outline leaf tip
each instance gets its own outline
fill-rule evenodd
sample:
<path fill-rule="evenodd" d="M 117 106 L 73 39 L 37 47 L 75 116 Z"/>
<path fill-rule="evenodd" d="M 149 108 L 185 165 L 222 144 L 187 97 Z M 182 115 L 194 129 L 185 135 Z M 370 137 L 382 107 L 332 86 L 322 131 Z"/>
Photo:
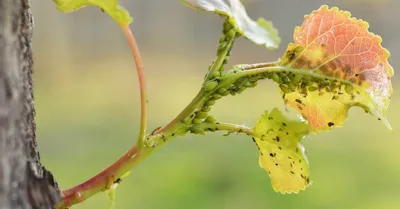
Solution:
<path fill-rule="evenodd" d="M 203 11 L 202 10 L 199 6 L 196 6 L 191 2 L 187 0 L 180 0 L 180 1 L 183 5 L 195 10 L 199 11 Z"/>
<path fill-rule="evenodd" d="M 274 50 L 278 48 L 281 41 L 278 30 L 276 29 L 271 21 L 268 21 L 263 18 L 259 18 L 257 21 L 257 24 L 263 28 L 266 32 L 271 34 L 270 41 L 265 41 L 265 47 L 271 50 Z"/>
<path fill-rule="evenodd" d="M 394 130 L 391 125 L 389 121 L 386 117 L 383 117 L 379 119 L 383 122 L 383 123 L 388 129 L 390 132 L 390 133 L 394 134 Z"/>

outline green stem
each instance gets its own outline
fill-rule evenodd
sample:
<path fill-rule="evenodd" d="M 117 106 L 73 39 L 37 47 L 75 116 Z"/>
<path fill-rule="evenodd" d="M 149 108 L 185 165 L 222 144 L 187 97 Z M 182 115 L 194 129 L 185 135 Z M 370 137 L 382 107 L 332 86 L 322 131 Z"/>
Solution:
<path fill-rule="evenodd" d="M 206 76 L 204 84 L 208 81 L 219 76 L 215 76 L 215 72 L 222 71 L 222 67 L 227 61 L 235 39 L 236 37 L 236 31 L 231 25 L 228 20 L 225 20 L 223 24 L 223 34 L 222 34 L 217 52 L 217 59 L 213 63 L 208 72 Z M 196 96 L 186 108 L 175 118 L 168 124 L 157 131 L 156 133 L 167 130 L 173 128 L 174 124 L 181 121 L 187 117 L 195 111 L 205 99 L 207 95 L 211 95 L 213 92 L 208 92 L 204 91 L 204 85 L 203 87 Z"/>
<path fill-rule="evenodd" d="M 190 126 L 180 122 L 187 117 L 200 107 L 207 97 L 215 93 L 218 88 L 212 91 L 205 91 L 203 87 L 189 105 L 173 120 L 165 126 L 146 138 L 143 144 L 138 144 L 132 148 L 114 163 L 95 176 L 83 183 L 69 189 L 63 191 L 63 200 L 58 206 L 58 208 L 64 208 L 80 202 L 101 191 L 107 190 L 110 186 L 116 182 L 142 160 L 159 148 L 167 141 L 179 135 L 182 135 L 188 132 Z M 240 65 L 247 70 L 234 73 L 228 74 L 221 81 L 218 86 L 220 88 L 227 87 L 240 78 L 245 77 L 249 77 L 265 73 L 278 72 L 288 70 L 287 68 L 275 65 L 274 63 L 260 63 L 262 64 L 246 65 Z M 191 126 L 196 126 L 200 129 L 205 130 L 225 131 L 243 133 L 252 136 L 258 137 L 257 133 L 247 126 L 227 123 L 202 123 Z M 306 74 L 311 72 L 301 71 L 300 73 Z M 293 71 L 300 71 L 295 69 L 289 69 Z"/>
<path fill-rule="evenodd" d="M 238 79 L 241 77 L 243 77 L 260 74 L 271 71 L 280 71 L 282 68 L 276 66 L 278 62 L 262 63 L 251 65 L 238 65 L 248 70 L 240 72 L 236 74 L 228 75 L 224 78 L 220 78 L 223 80 L 219 85 L 218 88 L 228 87 Z M 173 129 L 173 126 L 182 121 L 196 110 L 204 101 L 206 97 L 214 93 L 216 89 L 214 91 L 206 92 L 203 87 L 196 96 L 186 108 L 175 118 L 168 124 L 155 132 L 157 133 L 172 129 Z M 223 56 L 227 54 L 224 53 L 220 56 L 219 56 L 216 62 L 216 64 L 218 60 L 224 60 Z M 216 70 L 217 68 L 213 69 L 211 70 Z M 208 82 L 206 80 L 204 83 Z M 263 68 L 256 68 L 261 67 Z"/>
<path fill-rule="evenodd" d="M 61 208 L 65 208 L 83 201 L 88 198 L 97 193 L 106 190 L 128 172 L 143 159 L 162 146 L 165 142 L 173 137 L 184 134 L 188 132 L 188 127 L 184 123 L 180 122 L 187 117 L 200 107 L 205 98 L 213 93 L 214 91 L 206 92 L 203 87 L 192 101 L 178 116 L 165 126 L 154 133 L 144 140 L 147 120 L 146 117 L 146 97 L 144 77 L 140 56 L 137 52 L 137 47 L 129 27 L 121 27 L 124 33 L 127 38 L 136 61 L 138 71 L 141 90 L 142 111 L 141 112 L 141 125 L 138 143 L 114 163 L 95 176 L 83 183 L 63 191 L 63 201 L 56 207 Z M 229 51 L 230 46 L 229 45 L 233 43 L 233 40 L 227 43 L 228 45 L 219 56 L 215 65 L 214 63 L 215 69 L 219 69 L 216 67 L 222 65 Z"/>
<path fill-rule="evenodd" d="M 138 143 L 114 163 L 95 176 L 85 182 L 64 191 L 62 195 L 63 201 L 56 207 L 61 208 L 65 208 L 83 201 L 97 193 L 109 189 L 114 183 L 118 183 L 122 177 L 128 173 L 137 164 L 163 145 L 169 140 L 177 136 L 186 134 L 189 130 L 190 126 L 181 122 L 198 108 L 201 108 L 206 99 L 213 95 L 218 88 L 228 87 L 234 82 L 241 77 L 255 75 L 262 73 L 282 70 L 282 67 L 269 67 L 252 69 L 250 66 L 247 71 L 241 71 L 237 73 L 226 75 L 227 77 L 219 83 L 218 87 L 210 91 L 205 91 L 204 85 L 197 95 L 187 107 L 173 120 L 168 124 L 151 135 L 144 139 L 144 132 L 140 134 L 139 141 L 144 143 Z M 246 135 L 257 136 L 252 129 L 245 126 L 225 123 L 211 124 L 213 123 L 203 123 L 192 126 L 198 126 L 203 129 L 207 129 L 222 130 L 248 134 Z M 142 108 L 142 112 L 141 123 L 142 121 L 141 130 L 145 131 L 146 118 L 145 118 L 146 108 Z M 141 88 L 142 107 L 145 107 L 144 98 L 146 98 L 145 92 L 145 88 Z M 259 65 L 246 65 L 251 66 L 271 66 L 271 64 L 261 64 Z M 129 32 L 129 28 L 125 28 L 125 32 Z M 130 45 L 134 43 L 130 39 Z M 142 87 L 145 82 L 141 82 Z M 138 77 L 144 78 L 142 75 Z M 129 36 L 127 36 L 129 41 Z"/>
<path fill-rule="evenodd" d="M 231 49 L 232 49 L 234 41 L 236 37 L 236 33 L 237 33 L 228 20 L 225 20 L 223 24 L 223 33 L 221 36 L 219 44 L 217 51 L 217 58 L 213 63 L 210 68 L 208 73 L 206 76 L 205 81 L 207 81 L 213 78 L 218 76 L 223 70 L 223 65 L 227 63 Z M 220 72 L 218 73 L 216 75 L 216 72 Z"/>
<path fill-rule="evenodd" d="M 228 79 L 236 80 L 242 77 L 248 77 L 265 74 L 265 73 L 269 73 L 290 72 L 295 73 L 321 79 L 327 79 L 332 80 L 332 79 L 347 83 L 350 81 L 339 78 L 333 78 L 333 77 L 317 73 L 312 70 L 306 69 L 299 69 L 293 68 L 286 66 L 281 66 L 277 65 L 276 66 L 277 62 L 273 62 L 269 63 L 265 63 L 249 64 L 237 65 L 233 67 L 235 68 L 239 68 L 243 70 L 229 77 L 231 78 Z"/>
<path fill-rule="evenodd" d="M 189 105 L 173 120 L 167 125 L 146 138 L 142 143 L 138 143 L 114 163 L 95 176 L 85 182 L 64 191 L 63 192 L 63 201 L 56 207 L 61 208 L 65 208 L 83 201 L 88 198 L 97 193 L 108 189 L 112 185 L 117 182 L 136 165 L 141 161 L 163 145 L 167 141 L 172 138 L 187 133 L 189 129 L 189 126 L 181 122 L 184 119 L 194 112 L 198 108 L 200 107 L 206 98 L 215 93 L 215 90 L 206 92 L 203 87 Z M 225 123 L 214 124 L 204 123 L 198 125 L 205 129 L 209 128 L 217 130 L 223 130 L 248 134 L 248 135 L 257 136 L 249 127 Z M 237 79 L 241 77 L 272 70 L 278 70 L 281 68 L 268 68 L 264 69 L 256 69 L 240 72 L 229 77 L 225 81 L 220 83 L 220 87 L 226 87 L 228 86 Z"/>

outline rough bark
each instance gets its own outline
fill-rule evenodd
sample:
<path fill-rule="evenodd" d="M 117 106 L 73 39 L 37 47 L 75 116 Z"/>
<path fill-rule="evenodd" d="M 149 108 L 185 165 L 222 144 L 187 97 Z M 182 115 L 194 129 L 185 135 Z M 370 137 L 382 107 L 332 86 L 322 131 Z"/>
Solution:
<path fill-rule="evenodd" d="M 51 173 L 41 166 L 39 154 L 36 147 L 35 123 L 34 121 L 35 111 L 33 102 L 32 81 L 32 67 L 33 63 L 32 59 L 31 42 L 33 22 L 30 7 L 29 0 L 0 0 L 0 209 L 53 208 L 60 199 L 60 193 Z"/>

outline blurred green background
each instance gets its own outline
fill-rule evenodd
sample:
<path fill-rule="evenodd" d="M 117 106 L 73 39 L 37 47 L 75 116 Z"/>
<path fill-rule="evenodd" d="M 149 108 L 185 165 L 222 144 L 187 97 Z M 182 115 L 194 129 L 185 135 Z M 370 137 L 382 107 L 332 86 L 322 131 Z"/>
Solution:
<path fill-rule="evenodd" d="M 130 176 L 124 179 L 117 192 L 116 209 L 156 209 L 160 208 L 187 209 L 213 208 L 224 209 L 314 209 L 318 208 L 331 209 L 400 209 L 400 118 L 399 77 L 394 77 L 394 93 L 388 115 L 396 134 L 392 134 L 375 118 L 366 114 L 359 108 L 352 108 L 344 127 L 307 138 L 304 142 L 309 158 L 313 185 L 297 195 L 283 195 L 273 192 L 268 175 L 258 164 L 258 150 L 248 137 L 237 135 L 222 137 L 222 133 L 209 134 L 205 137 L 187 136 L 175 139 L 134 168 Z M 139 101 L 137 78 L 133 61 L 124 37 L 114 22 L 95 8 L 85 8 L 73 14 L 62 14 L 56 11 L 54 3 L 50 1 L 31 1 L 35 20 L 34 36 L 35 82 L 34 90 L 37 113 L 37 136 L 42 160 L 45 166 L 53 172 L 61 188 L 69 188 L 89 178 L 114 161 L 134 144 L 138 133 Z M 221 19 L 216 15 L 195 12 L 181 5 L 178 0 L 120 0 L 121 4 L 129 10 L 135 19 L 131 26 L 141 49 L 148 80 L 149 98 L 149 130 L 165 124 L 179 113 L 190 101 L 197 92 L 208 66 L 215 57 L 215 51 L 220 33 Z M 390 62 L 396 71 L 400 66 L 400 17 L 399 12 L 400 0 L 332 0 L 328 1 L 308 0 L 247 0 L 246 5 L 249 14 L 254 18 L 261 16 L 272 21 L 279 30 L 282 40 L 281 48 L 275 52 L 256 46 L 241 38 L 235 46 L 230 64 L 251 63 L 276 60 L 284 51 L 291 40 L 294 26 L 302 24 L 304 15 L 324 4 L 351 11 L 352 15 L 370 22 L 370 30 L 383 37 L 383 45 L 390 50 L 392 55 Z M 269 81 L 264 81 L 257 88 L 248 90 L 238 97 L 229 97 L 218 102 L 213 112 L 222 121 L 235 122 L 252 126 L 264 110 L 269 110 L 276 106 L 284 109 L 277 86 Z M 83 203 L 73 207 L 79 209 L 105 209 L 109 207 L 106 193 L 101 193 Z"/>

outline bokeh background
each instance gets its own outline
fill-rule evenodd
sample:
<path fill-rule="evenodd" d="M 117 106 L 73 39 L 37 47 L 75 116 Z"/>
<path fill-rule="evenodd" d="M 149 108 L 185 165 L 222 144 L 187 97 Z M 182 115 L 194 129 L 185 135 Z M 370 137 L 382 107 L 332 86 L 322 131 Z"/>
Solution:
<path fill-rule="evenodd" d="M 314 209 L 318 208 L 331 209 L 400 209 L 400 96 L 398 92 L 400 81 L 396 74 L 393 81 L 395 92 L 387 115 L 396 133 L 392 134 L 375 118 L 366 114 L 359 108 L 352 108 L 345 126 L 316 136 L 310 136 L 304 141 L 311 167 L 312 186 L 296 195 L 283 195 L 274 193 L 267 173 L 258 166 L 258 151 L 250 139 L 242 135 L 222 137 L 222 133 L 215 133 L 202 137 L 188 135 L 174 140 L 134 168 L 130 176 L 124 179 L 117 192 L 116 209 L 188 209 L 216 208 L 221 209 Z M 89 7 L 72 14 L 60 14 L 52 1 L 31 1 L 35 18 L 34 37 L 34 57 L 35 61 L 34 90 L 37 113 L 37 135 L 42 160 L 45 166 L 53 172 L 61 188 L 68 188 L 89 178 L 114 161 L 134 144 L 138 133 L 139 103 L 138 86 L 134 63 L 124 37 L 115 23 L 97 9 Z M 184 6 L 177 0 L 120 0 L 121 4 L 129 10 L 135 19 L 131 26 L 141 49 L 148 80 L 149 98 L 149 130 L 165 124 L 179 113 L 190 101 L 197 92 L 208 66 L 214 58 L 222 21 L 217 15 L 196 12 Z M 383 45 L 392 52 L 390 62 L 396 71 L 400 66 L 400 0 L 332 0 L 328 1 L 308 0 L 247 0 L 245 5 L 251 17 L 255 18 L 261 16 L 272 21 L 279 30 L 282 41 L 280 50 L 273 51 L 257 46 L 242 38 L 236 42 L 230 64 L 251 63 L 276 60 L 284 51 L 292 38 L 293 28 L 302 23 L 304 15 L 324 4 L 337 6 L 370 23 L 370 30 L 383 37 Z M 248 90 L 238 97 L 228 97 L 217 103 L 213 113 L 222 121 L 253 125 L 262 112 L 277 107 L 284 109 L 277 86 L 268 80 L 259 84 L 258 88 Z M 77 209 L 105 209 L 109 207 L 106 193 L 100 193 L 83 203 L 73 207 Z"/>

